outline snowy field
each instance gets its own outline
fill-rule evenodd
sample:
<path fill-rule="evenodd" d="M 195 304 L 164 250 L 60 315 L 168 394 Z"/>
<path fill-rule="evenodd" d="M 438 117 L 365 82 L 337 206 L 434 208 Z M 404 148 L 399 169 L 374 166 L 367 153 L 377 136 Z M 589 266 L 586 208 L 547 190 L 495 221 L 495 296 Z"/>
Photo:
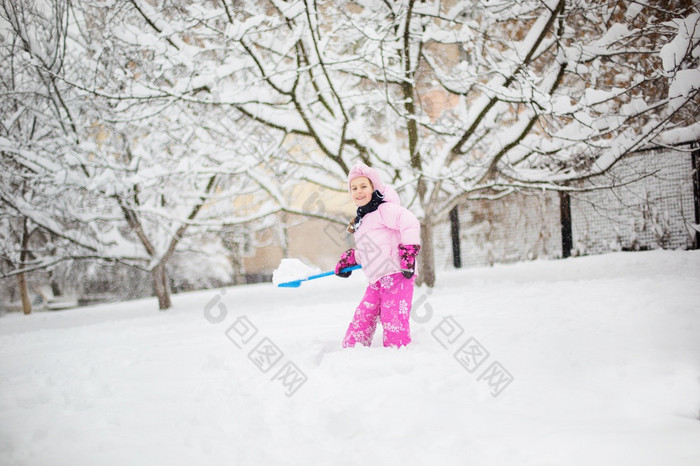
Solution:
<path fill-rule="evenodd" d="M 700 252 L 653 251 L 517 264 L 441 273 L 435 290 L 416 289 L 411 346 L 398 350 L 381 348 L 379 330 L 372 348 L 340 349 L 340 342 L 366 284 L 360 271 L 345 281 L 334 276 L 306 283 L 295 290 L 265 284 L 176 295 L 173 310 L 159 313 L 154 299 L 27 316 L 8 314 L 0 318 L 0 465 L 429 465 L 700 465 Z"/>

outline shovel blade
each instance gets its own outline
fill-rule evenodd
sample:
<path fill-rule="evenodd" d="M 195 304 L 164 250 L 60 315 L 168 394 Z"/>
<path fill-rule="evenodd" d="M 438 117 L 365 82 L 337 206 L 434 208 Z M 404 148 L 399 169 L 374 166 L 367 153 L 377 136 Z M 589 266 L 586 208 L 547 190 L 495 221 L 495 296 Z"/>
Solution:
<path fill-rule="evenodd" d="M 279 287 L 296 288 L 300 287 L 301 285 L 302 280 L 294 280 L 296 281 L 292 281 L 278 284 L 277 286 Z"/>

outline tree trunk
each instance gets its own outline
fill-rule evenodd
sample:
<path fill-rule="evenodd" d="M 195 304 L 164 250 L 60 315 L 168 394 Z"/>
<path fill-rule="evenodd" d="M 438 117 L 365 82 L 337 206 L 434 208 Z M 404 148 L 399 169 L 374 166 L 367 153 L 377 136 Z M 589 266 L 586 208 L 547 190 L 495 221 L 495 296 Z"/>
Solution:
<path fill-rule="evenodd" d="M 232 250 L 230 256 L 234 270 L 233 271 L 233 284 L 238 285 L 245 284 L 246 282 L 244 263 L 237 250 L 238 246 L 234 245 L 235 250 Z"/>
<path fill-rule="evenodd" d="M 421 224 L 421 246 L 418 278 L 417 280 L 418 284 L 426 283 L 431 289 L 435 283 L 435 258 L 433 240 L 433 226 L 429 220 L 427 220 Z"/>
<path fill-rule="evenodd" d="M 159 310 L 167 310 L 171 308 L 170 288 L 169 286 L 167 274 L 164 263 L 155 267 L 152 272 L 155 293 L 158 298 L 159 306 Z"/>
<path fill-rule="evenodd" d="M 25 273 L 21 273 L 17 275 L 18 281 L 18 285 L 22 303 L 23 313 L 27 315 L 31 314 L 32 308 L 32 304 L 29 296 L 27 284 L 26 277 Z"/>
<path fill-rule="evenodd" d="M 22 304 L 24 314 L 27 315 L 31 314 L 32 306 L 28 291 L 26 274 L 21 272 L 18 276 L 18 283 Z M 30 235 L 27 218 L 25 217 L 22 224 L 22 238 L 20 256 L 20 268 L 23 268 L 30 252 L 28 252 Z"/>

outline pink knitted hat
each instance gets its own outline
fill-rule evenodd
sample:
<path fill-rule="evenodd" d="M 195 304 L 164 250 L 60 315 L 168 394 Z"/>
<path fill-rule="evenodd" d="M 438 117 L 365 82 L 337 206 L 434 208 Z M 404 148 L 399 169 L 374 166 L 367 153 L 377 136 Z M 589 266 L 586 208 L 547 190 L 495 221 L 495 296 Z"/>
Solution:
<path fill-rule="evenodd" d="M 348 175 L 348 188 L 350 191 L 350 184 L 353 179 L 363 176 L 368 178 L 371 182 L 373 186 L 374 190 L 378 190 L 383 194 L 385 186 L 382 182 L 378 171 L 368 166 L 363 163 L 358 163 L 353 166 Z"/>

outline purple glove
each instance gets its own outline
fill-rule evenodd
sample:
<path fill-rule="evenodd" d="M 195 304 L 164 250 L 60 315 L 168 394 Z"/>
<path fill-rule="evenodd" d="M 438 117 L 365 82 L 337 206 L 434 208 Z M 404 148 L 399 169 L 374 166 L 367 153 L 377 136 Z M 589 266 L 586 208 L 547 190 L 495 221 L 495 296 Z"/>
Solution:
<path fill-rule="evenodd" d="M 409 279 L 414 276 L 415 270 L 415 259 L 420 250 L 420 245 L 407 245 L 399 244 L 399 253 L 401 264 L 402 273 L 405 278 Z"/>
<path fill-rule="evenodd" d="M 355 253 L 354 249 L 349 249 L 341 255 L 340 261 L 337 264 L 335 270 L 335 275 L 345 278 L 349 277 L 353 271 L 340 272 L 345 268 L 357 265 L 357 262 L 355 258 Z"/>

